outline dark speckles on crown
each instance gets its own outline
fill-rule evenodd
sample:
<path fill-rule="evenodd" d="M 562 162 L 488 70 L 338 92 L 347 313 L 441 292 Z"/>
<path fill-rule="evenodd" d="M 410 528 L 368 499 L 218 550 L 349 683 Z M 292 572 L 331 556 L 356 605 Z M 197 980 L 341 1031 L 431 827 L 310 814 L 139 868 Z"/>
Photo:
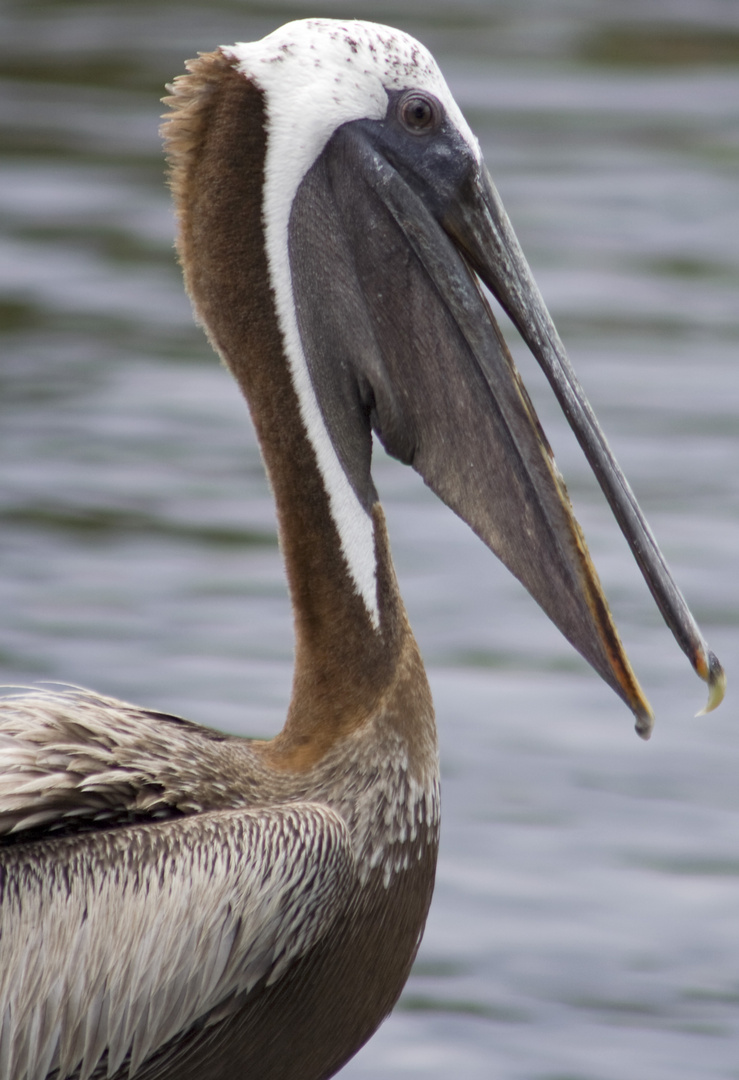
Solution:
<path fill-rule="evenodd" d="M 341 89 L 349 92 L 345 112 L 361 106 L 362 94 L 366 93 L 370 108 L 375 108 L 382 97 L 381 87 L 402 89 L 425 82 L 430 88 L 441 84 L 443 96 L 443 81 L 433 60 L 422 46 L 405 35 L 371 23 L 312 19 L 292 23 L 257 43 L 245 47 L 244 71 L 264 72 L 265 86 L 274 87 L 273 93 L 279 97 L 283 86 L 291 90 L 301 84 L 301 65 L 313 92 L 312 99 L 318 101 L 322 92 L 326 95 L 325 102 L 333 111 L 333 94 Z M 268 77 L 270 67 L 274 74 Z"/>
<path fill-rule="evenodd" d="M 423 74 L 428 76 L 433 74 L 432 69 L 419 46 L 395 34 L 374 32 L 369 34 L 358 32 L 354 24 L 341 24 L 328 26 L 320 20 L 309 20 L 307 25 L 319 31 L 345 54 L 340 58 L 347 64 L 352 64 L 355 57 L 364 51 L 377 59 L 381 58 L 382 74 L 391 79 L 402 77 L 410 78 Z M 309 46 L 313 50 L 319 47 L 314 40 Z M 370 73 L 364 68 L 364 73 Z"/>

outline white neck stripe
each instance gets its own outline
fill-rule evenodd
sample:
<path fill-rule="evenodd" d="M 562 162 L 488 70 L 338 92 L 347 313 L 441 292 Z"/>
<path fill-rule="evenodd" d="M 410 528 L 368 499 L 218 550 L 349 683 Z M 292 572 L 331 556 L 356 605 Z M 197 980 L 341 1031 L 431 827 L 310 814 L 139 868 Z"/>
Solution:
<path fill-rule="evenodd" d="M 354 21 L 306 20 L 288 24 L 260 41 L 221 48 L 236 61 L 237 68 L 266 94 L 267 134 L 263 209 L 268 265 L 275 296 L 278 319 L 303 421 L 318 463 L 348 569 L 376 629 L 379 625 L 375 543 L 373 521 L 358 499 L 339 460 L 325 424 L 313 385 L 298 328 L 288 250 L 288 226 L 292 206 L 300 183 L 336 129 L 342 124 L 356 119 L 381 119 L 387 114 L 387 89 L 428 88 L 441 100 L 454 124 L 479 158 L 480 150 L 432 57 L 424 47 L 402 32 L 370 23 Z"/>

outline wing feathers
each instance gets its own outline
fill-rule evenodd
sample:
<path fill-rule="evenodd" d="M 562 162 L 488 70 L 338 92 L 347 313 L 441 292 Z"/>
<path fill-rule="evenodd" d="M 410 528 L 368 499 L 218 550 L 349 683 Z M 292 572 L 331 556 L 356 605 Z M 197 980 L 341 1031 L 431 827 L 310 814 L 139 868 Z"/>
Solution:
<path fill-rule="evenodd" d="M 130 1054 L 131 1075 L 149 1055 L 232 995 L 251 990 L 261 980 L 274 981 L 327 931 L 347 901 L 356 873 L 349 835 L 342 817 L 324 806 L 298 803 L 273 809 L 219 811 L 181 819 L 0 850 L 0 1080 L 44 1080 L 52 1063 L 62 1080 L 81 1066 L 80 1080 L 88 1080 L 107 1053 L 107 1072 L 111 1076 Z"/>
<path fill-rule="evenodd" d="M 169 817 L 210 809 L 240 807 L 243 795 L 243 766 L 248 760 L 248 742 L 233 740 L 177 718 L 153 714 L 129 704 L 75 688 L 59 692 L 40 691 L 0 698 L 0 836 L 28 829 L 62 830 L 74 819 L 98 820 Z M 229 757 L 233 758 L 237 744 L 240 769 L 226 776 Z"/>

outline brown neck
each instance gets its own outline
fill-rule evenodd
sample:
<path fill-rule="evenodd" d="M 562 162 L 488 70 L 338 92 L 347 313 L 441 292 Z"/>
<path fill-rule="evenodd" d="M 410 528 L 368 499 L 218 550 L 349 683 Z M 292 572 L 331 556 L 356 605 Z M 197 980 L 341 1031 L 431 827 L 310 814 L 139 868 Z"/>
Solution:
<path fill-rule="evenodd" d="M 382 511 L 378 503 L 373 507 L 380 628 L 376 630 L 349 574 L 320 471 L 301 418 L 277 320 L 265 248 L 262 209 L 266 139 L 263 95 L 217 51 L 190 64 L 191 75 L 184 78 L 170 101 L 176 111 L 167 128 L 173 187 L 180 224 L 179 249 L 188 291 L 214 345 L 235 376 L 249 404 L 276 501 L 281 542 L 293 604 L 296 630 L 296 665 L 292 701 L 281 743 L 294 755 L 302 746 L 311 759 L 342 733 L 361 724 L 393 682 L 400 655 L 415 648 L 393 570 Z"/>

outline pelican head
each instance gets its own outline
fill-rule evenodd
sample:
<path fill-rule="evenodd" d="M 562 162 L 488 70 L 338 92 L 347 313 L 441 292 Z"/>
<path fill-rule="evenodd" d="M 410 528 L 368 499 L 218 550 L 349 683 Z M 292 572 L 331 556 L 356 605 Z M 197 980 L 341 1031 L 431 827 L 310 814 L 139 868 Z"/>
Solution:
<path fill-rule="evenodd" d="M 194 308 L 248 397 L 280 504 L 278 468 L 268 448 L 280 421 L 267 397 L 276 366 L 283 363 L 322 482 L 345 566 L 372 633 L 383 635 L 383 606 L 378 574 L 377 497 L 370 472 L 373 431 L 388 453 L 417 470 L 431 489 L 467 523 L 512 571 L 571 642 L 634 711 L 638 733 L 648 738 L 653 716 L 625 655 L 555 461 L 487 301 L 483 284 L 505 309 L 545 372 L 628 541 L 665 619 L 699 675 L 710 684 L 709 708 L 723 696 L 723 670 L 703 640 L 576 378 L 472 134 L 431 54 L 401 31 L 367 22 L 312 19 L 289 23 L 258 42 L 223 47 L 190 63 L 190 74 L 174 82 L 168 140 L 180 222 L 180 251 Z M 273 321 L 271 330 L 255 299 L 266 278 Z M 280 340 L 266 360 L 265 339 L 271 335 Z"/>

